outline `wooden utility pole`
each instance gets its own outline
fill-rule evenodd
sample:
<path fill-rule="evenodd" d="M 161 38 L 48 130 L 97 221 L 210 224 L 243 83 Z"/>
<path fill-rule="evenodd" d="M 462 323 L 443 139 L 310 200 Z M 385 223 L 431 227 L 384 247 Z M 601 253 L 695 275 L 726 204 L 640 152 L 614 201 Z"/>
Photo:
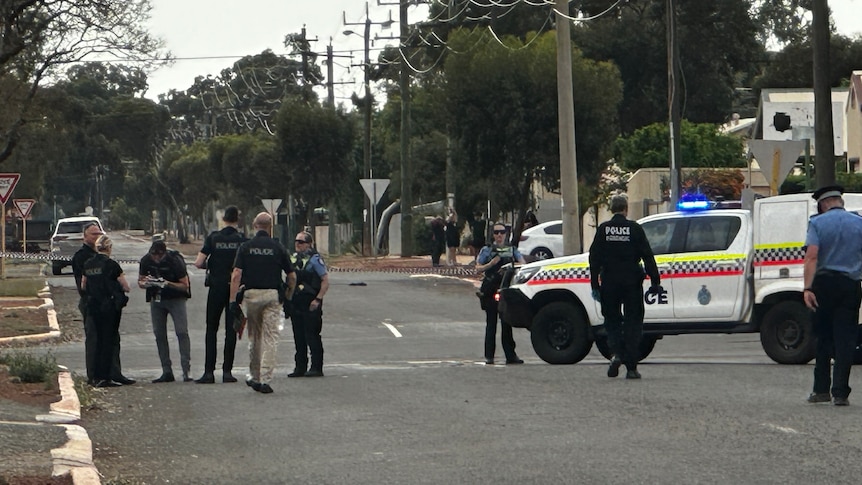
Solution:
<path fill-rule="evenodd" d="M 832 97 L 829 77 L 830 71 L 830 47 L 829 10 L 827 0 L 814 0 L 812 7 L 813 80 L 815 112 L 814 124 L 815 144 L 815 189 L 835 184 L 834 139 L 832 111 Z"/>
<path fill-rule="evenodd" d="M 399 40 L 401 59 L 399 78 L 401 98 L 400 155 L 401 189 L 401 257 L 412 257 L 414 252 L 412 205 L 413 207 L 412 184 L 412 164 L 410 146 L 411 129 L 410 112 L 410 75 L 406 51 L 406 45 L 409 35 L 408 10 L 410 0 L 400 0 L 399 11 L 399 21 L 400 25 Z"/>
<path fill-rule="evenodd" d="M 680 125 L 681 121 L 680 108 L 680 95 L 679 66 L 678 57 L 679 51 L 676 33 L 676 21 L 675 0 L 666 0 L 667 18 L 667 48 L 668 70 L 668 119 L 669 127 L 670 203 L 673 211 L 675 210 L 680 197 L 681 185 L 681 160 L 679 156 L 680 150 Z"/>
<path fill-rule="evenodd" d="M 578 183 L 575 145 L 575 127 L 572 70 L 572 50 L 570 28 L 570 21 L 567 17 L 569 12 L 567 0 L 555 0 L 557 55 L 558 113 L 561 197 L 563 229 L 563 250 L 565 254 L 580 254 L 581 250 L 580 216 L 578 198 Z"/>

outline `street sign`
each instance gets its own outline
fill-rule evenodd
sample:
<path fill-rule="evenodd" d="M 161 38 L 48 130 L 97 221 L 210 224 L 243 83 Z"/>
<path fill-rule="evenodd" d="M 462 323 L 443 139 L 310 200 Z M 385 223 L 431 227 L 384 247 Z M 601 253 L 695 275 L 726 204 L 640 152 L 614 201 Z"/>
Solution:
<path fill-rule="evenodd" d="M 261 199 L 262 203 L 269 214 L 270 213 L 274 218 L 276 216 L 276 212 L 282 203 L 283 199 Z"/>
<path fill-rule="evenodd" d="M 5 204 L 17 184 L 20 177 L 20 173 L 0 173 L 0 203 Z"/>
<path fill-rule="evenodd" d="M 770 186 L 771 193 L 777 193 L 780 186 L 795 164 L 805 147 L 805 141 L 750 140 L 749 149 L 757 161 L 760 168 Z"/>
<path fill-rule="evenodd" d="M 362 186 L 366 195 L 370 199 L 373 204 L 377 204 L 382 197 L 390 183 L 390 179 L 360 179 L 360 183 Z"/>
<path fill-rule="evenodd" d="M 22 219 L 26 220 L 37 200 L 31 199 L 13 199 L 13 204 L 17 209 Z"/>

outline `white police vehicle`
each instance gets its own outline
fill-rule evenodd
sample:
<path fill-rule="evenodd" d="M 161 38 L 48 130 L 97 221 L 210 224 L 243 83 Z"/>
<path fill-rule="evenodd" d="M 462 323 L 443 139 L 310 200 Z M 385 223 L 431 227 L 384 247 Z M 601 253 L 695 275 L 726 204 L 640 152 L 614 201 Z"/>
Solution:
<path fill-rule="evenodd" d="M 667 335 L 759 332 L 762 345 L 768 357 L 781 364 L 803 364 L 813 359 L 816 350 L 809 312 L 802 300 L 804 244 L 809 218 L 816 213 L 816 202 L 805 193 L 757 199 L 751 211 L 743 209 L 705 210 L 700 203 L 682 206 L 680 211 L 649 216 L 639 220 L 654 252 L 664 291 L 659 294 L 648 293 L 649 279 L 644 282 L 645 320 L 639 360 L 647 358 L 658 340 Z M 592 299 L 587 253 L 526 264 L 507 273 L 498 296 L 501 319 L 513 326 L 530 329 L 533 348 L 540 358 L 551 364 L 570 364 L 578 362 L 586 356 L 594 343 L 605 358 L 610 357 L 600 304 Z M 862 194 L 844 194 L 846 210 L 862 211 Z M 857 362 L 862 351 L 857 348 Z"/>

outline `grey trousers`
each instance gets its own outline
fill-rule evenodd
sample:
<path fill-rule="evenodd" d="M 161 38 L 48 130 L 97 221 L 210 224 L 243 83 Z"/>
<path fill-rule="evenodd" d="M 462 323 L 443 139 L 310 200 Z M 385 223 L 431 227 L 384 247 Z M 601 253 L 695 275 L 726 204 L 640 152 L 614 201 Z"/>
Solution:
<path fill-rule="evenodd" d="M 167 335 L 167 318 L 169 314 L 172 318 L 179 345 L 181 365 L 184 376 L 190 373 L 190 340 L 188 332 L 188 322 L 185 297 L 167 300 L 151 301 L 151 317 L 154 335 L 163 373 L 172 373 L 172 365 Z"/>

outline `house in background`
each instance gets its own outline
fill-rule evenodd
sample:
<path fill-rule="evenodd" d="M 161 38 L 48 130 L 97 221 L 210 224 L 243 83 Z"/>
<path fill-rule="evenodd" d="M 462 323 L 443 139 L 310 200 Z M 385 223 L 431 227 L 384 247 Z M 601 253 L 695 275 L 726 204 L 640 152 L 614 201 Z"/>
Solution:
<path fill-rule="evenodd" d="M 850 83 L 849 92 L 847 97 L 845 113 L 846 125 L 846 136 L 847 156 L 848 164 L 853 172 L 862 172 L 862 166 L 860 166 L 860 155 L 862 155 L 862 70 L 857 70 L 852 72 Z"/>

